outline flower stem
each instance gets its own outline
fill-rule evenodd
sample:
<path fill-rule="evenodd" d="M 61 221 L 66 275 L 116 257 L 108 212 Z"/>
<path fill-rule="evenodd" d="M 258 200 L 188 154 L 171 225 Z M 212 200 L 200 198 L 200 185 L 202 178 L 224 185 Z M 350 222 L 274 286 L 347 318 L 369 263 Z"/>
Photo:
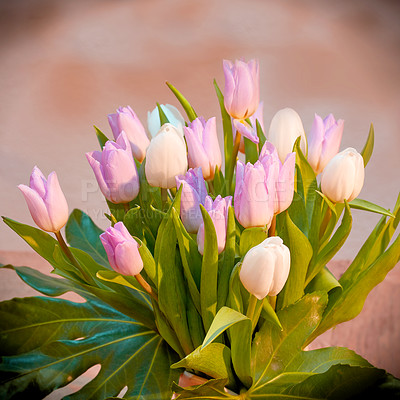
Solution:
<path fill-rule="evenodd" d="M 226 179 L 227 177 L 228 185 L 228 189 L 231 194 L 232 190 L 232 183 L 235 165 L 236 165 L 236 161 L 240 145 L 241 135 L 238 130 L 237 132 L 236 130 L 235 140 L 233 148 L 232 156 L 230 162 L 228 173 Z"/>
<path fill-rule="evenodd" d="M 275 296 L 268 296 L 268 300 L 270 304 L 274 311 L 276 308 L 276 303 L 277 297 Z"/>
<path fill-rule="evenodd" d="M 268 232 L 268 237 L 271 237 L 276 235 L 276 215 L 274 215 L 269 229 Z"/>
<path fill-rule="evenodd" d="M 332 215 L 332 212 L 330 207 L 328 207 L 325 214 L 324 218 L 320 227 L 319 238 L 321 239 L 323 236 L 325 232 Z"/>
<path fill-rule="evenodd" d="M 168 199 L 168 190 L 163 188 L 161 188 L 161 193 L 162 209 L 164 210 L 166 203 L 167 205 Z"/>
<path fill-rule="evenodd" d="M 249 302 L 246 315 L 253 323 L 254 314 L 258 299 L 252 294 L 250 294 Z M 254 323 L 253 325 L 255 325 Z"/>
<path fill-rule="evenodd" d="M 156 294 L 154 292 L 151 287 L 141 275 L 140 273 L 136 275 L 135 276 L 135 277 L 138 282 L 142 287 L 154 300 L 158 302 L 158 298 Z"/>
<path fill-rule="evenodd" d="M 75 267 L 76 267 L 86 281 L 92 283 L 93 281 L 92 277 L 89 275 L 87 273 L 80 265 L 75 258 L 64 240 L 62 235 L 60 231 L 58 231 L 54 233 L 64 253 Z"/>
<path fill-rule="evenodd" d="M 125 212 L 125 215 L 130 209 L 129 203 L 123 203 L 124 208 Z"/>

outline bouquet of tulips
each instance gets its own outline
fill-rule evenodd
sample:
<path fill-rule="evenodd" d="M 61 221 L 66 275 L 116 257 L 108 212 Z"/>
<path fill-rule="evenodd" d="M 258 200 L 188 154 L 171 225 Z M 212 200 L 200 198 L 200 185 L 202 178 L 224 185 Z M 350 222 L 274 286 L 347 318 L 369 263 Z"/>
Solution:
<path fill-rule="evenodd" d="M 399 394 L 398 380 L 346 348 L 332 347 L 308 351 L 307 346 L 319 335 L 338 324 L 358 316 L 368 294 L 398 262 L 400 255 L 400 236 L 392 239 L 400 218 L 400 195 L 392 211 L 357 197 L 364 183 L 364 169 L 370 158 L 375 140 L 372 126 L 361 154 L 351 148 L 339 152 L 344 123 L 330 115 L 323 119 L 317 114 L 307 138 L 299 114 L 289 108 L 278 111 L 272 119 L 266 139 L 259 92 L 259 66 L 256 60 L 223 63 L 225 78 L 224 92 L 214 83 L 222 115 L 224 145 L 222 154 L 217 137 L 216 119 L 199 117 L 187 99 L 173 86 L 167 83 L 188 116 L 186 121 L 175 107 L 159 104 L 148 116 L 148 134 L 131 107 L 122 107 L 108 117 L 115 141 L 96 128 L 101 150 L 85 154 L 108 204 L 110 227 L 104 232 L 80 209 L 68 214 L 68 206 L 54 171 L 46 178 L 36 166 L 27 185 L 19 185 L 38 229 L 4 217 L 4 222 L 55 268 L 56 278 L 27 267 L 2 266 L 14 269 L 23 281 L 46 296 L 17 298 L 1 303 L 1 334 L 0 395 L 1 399 L 40 398 L 70 382 L 96 364 L 102 365 L 96 377 L 67 399 L 200 399 L 344 399 L 370 396 L 394 398 Z M 342 277 L 338 281 L 326 266 L 347 239 L 352 226 L 352 207 L 383 215 Z M 74 302 L 55 298 L 71 290 L 81 296 L 85 302 Z M 65 226 L 66 242 L 60 231 Z"/>

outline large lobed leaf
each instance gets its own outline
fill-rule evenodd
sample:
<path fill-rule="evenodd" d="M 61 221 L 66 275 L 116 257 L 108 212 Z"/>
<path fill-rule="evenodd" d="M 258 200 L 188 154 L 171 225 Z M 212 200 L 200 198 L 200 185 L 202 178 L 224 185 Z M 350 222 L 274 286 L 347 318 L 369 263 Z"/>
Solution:
<path fill-rule="evenodd" d="M 67 384 L 94 365 L 101 364 L 101 369 L 98 375 L 76 393 L 68 397 L 71 399 L 104 399 L 110 396 L 116 396 L 126 385 L 128 388 L 126 396 L 133 399 L 147 398 L 170 399 L 171 395 L 170 386 L 177 374 L 168 368 L 176 357 L 158 334 L 102 302 L 90 300 L 84 303 L 75 303 L 65 300 L 35 297 L 6 301 L 0 304 L 0 342 L 3 355 L 0 367 L 0 398 L 20 398 L 29 392 L 29 399 L 39 399 L 54 390 Z"/>

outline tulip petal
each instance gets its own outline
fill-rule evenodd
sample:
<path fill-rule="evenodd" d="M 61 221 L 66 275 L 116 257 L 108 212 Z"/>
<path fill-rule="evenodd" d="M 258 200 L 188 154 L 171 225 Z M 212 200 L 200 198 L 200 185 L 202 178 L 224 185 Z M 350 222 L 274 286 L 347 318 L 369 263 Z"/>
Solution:
<path fill-rule="evenodd" d="M 22 184 L 18 186 L 24 196 L 29 210 L 32 217 L 37 226 L 43 230 L 50 232 L 54 231 L 53 230 L 53 226 L 49 217 L 47 209 L 44 201 L 36 191 L 25 185 Z"/>
<path fill-rule="evenodd" d="M 234 119 L 233 122 L 234 128 L 243 136 L 250 140 L 254 143 L 259 143 L 259 139 L 257 135 L 256 130 L 247 123 L 247 122 L 239 120 Z"/>
<path fill-rule="evenodd" d="M 188 149 L 189 168 L 201 167 L 203 173 L 204 179 L 209 179 L 211 175 L 210 163 L 207 155 L 198 135 L 189 127 L 185 127 L 184 132 Z"/>
<path fill-rule="evenodd" d="M 100 153 L 100 160 L 101 158 L 101 153 L 97 151 L 93 151 L 95 152 L 90 152 L 86 153 L 86 157 L 94 173 L 99 186 L 101 191 L 106 198 L 110 200 L 110 191 L 104 178 L 102 172 L 100 164 L 100 162 L 98 159 Z"/>
<path fill-rule="evenodd" d="M 46 193 L 47 180 L 41 171 L 36 165 L 33 169 L 32 173 L 31 173 L 29 186 L 34 190 L 35 190 L 43 199 Z"/>
<path fill-rule="evenodd" d="M 118 272 L 122 274 L 127 275 L 134 276 L 139 274 L 143 268 L 143 262 L 141 258 L 138 249 L 138 244 L 134 239 L 125 241 L 118 244 L 115 248 L 115 258 L 117 261 Z"/>
<path fill-rule="evenodd" d="M 114 247 L 112 245 L 109 241 L 109 236 L 108 231 L 106 231 L 100 235 L 100 239 L 106 252 L 110 265 L 115 271 L 117 267 L 115 261 Z"/>

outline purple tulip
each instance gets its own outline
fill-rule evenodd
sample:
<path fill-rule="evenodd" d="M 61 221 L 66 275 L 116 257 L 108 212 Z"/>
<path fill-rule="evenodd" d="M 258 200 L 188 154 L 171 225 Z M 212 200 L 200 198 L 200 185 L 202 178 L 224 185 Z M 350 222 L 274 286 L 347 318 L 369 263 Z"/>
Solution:
<path fill-rule="evenodd" d="M 204 205 L 207 194 L 207 191 L 201 168 L 200 167 L 195 169 L 189 169 L 185 175 L 176 176 L 177 189 L 179 189 L 182 184 L 183 186 L 181 196 L 180 215 L 183 223 L 186 229 L 189 233 L 197 233 L 199 227 L 203 221 L 199 204 Z"/>
<path fill-rule="evenodd" d="M 320 174 L 331 159 L 338 153 L 343 133 L 344 121 L 340 120 L 336 121 L 333 115 L 329 114 L 323 121 L 319 115 L 315 114 L 315 118 L 308 138 L 308 161 L 316 175 Z"/>
<path fill-rule="evenodd" d="M 68 205 L 60 186 L 57 176 L 55 172 L 50 173 L 47 180 L 39 168 L 35 166 L 30 177 L 30 181 L 29 186 L 21 184 L 18 187 L 24 195 L 28 208 L 33 219 L 37 226 L 43 230 L 49 232 L 58 232 L 66 223 L 68 219 Z"/>
<path fill-rule="evenodd" d="M 217 136 L 216 121 L 215 117 L 211 118 L 206 122 L 202 116 L 189 123 L 188 127 L 184 127 L 184 132 L 188 148 L 188 155 L 189 167 L 192 168 L 201 167 L 204 179 L 213 179 L 216 167 L 220 168 L 222 162 L 221 151 L 219 145 Z"/>
<path fill-rule="evenodd" d="M 217 237 L 218 249 L 218 253 L 220 253 L 224 250 L 226 242 L 227 221 L 229 208 L 232 202 L 232 197 L 230 196 L 223 198 L 219 195 L 214 199 L 214 202 L 210 196 L 206 197 L 204 206 L 211 218 L 213 222 Z M 205 253 L 204 252 L 204 222 L 202 222 L 200 226 L 198 231 L 197 238 L 198 249 L 201 254 Z"/>
<path fill-rule="evenodd" d="M 258 61 L 253 59 L 247 63 L 237 59 L 234 64 L 227 60 L 223 60 L 223 67 L 225 78 L 224 103 L 226 109 L 229 115 L 235 119 L 242 120 L 247 118 L 256 112 L 259 102 L 259 66 Z"/>
<path fill-rule="evenodd" d="M 288 154 L 283 164 L 281 162 L 275 146 L 269 142 L 265 142 L 260 154 L 260 160 L 266 170 L 277 169 L 275 185 L 275 191 L 274 214 L 278 214 L 287 209 L 292 202 L 294 193 L 294 182 L 295 166 L 296 154 L 293 152 Z"/>
<path fill-rule="evenodd" d="M 275 188 L 275 184 L 278 174 L 278 170 L 274 164 L 270 166 L 264 166 L 259 160 L 255 164 L 247 163 L 246 165 L 239 160 L 236 167 L 236 184 L 234 196 L 234 208 L 236 217 L 240 224 L 245 228 L 270 226 L 274 213 Z"/>
<path fill-rule="evenodd" d="M 111 202 L 116 204 L 123 203 L 127 203 L 134 199 L 138 195 L 139 189 L 139 179 L 135 163 L 132 154 L 130 144 L 124 131 L 118 137 L 116 142 L 108 141 L 105 145 L 102 152 L 96 151 L 85 154 L 94 172 L 101 191 L 106 198 Z"/>
<path fill-rule="evenodd" d="M 129 139 L 133 155 L 140 162 L 142 162 L 146 154 L 146 150 L 149 145 L 150 141 L 142 124 L 134 111 L 129 106 L 125 107 L 119 107 L 116 113 L 107 115 L 115 139 L 117 139 L 121 132 L 124 131 Z"/>
<path fill-rule="evenodd" d="M 101 241 L 106 251 L 111 267 L 120 274 L 134 276 L 139 274 L 143 268 L 143 263 L 138 249 L 139 246 L 135 239 L 131 236 L 129 232 L 122 222 L 117 222 L 114 227 L 110 227 L 103 233 L 100 236 Z"/>

